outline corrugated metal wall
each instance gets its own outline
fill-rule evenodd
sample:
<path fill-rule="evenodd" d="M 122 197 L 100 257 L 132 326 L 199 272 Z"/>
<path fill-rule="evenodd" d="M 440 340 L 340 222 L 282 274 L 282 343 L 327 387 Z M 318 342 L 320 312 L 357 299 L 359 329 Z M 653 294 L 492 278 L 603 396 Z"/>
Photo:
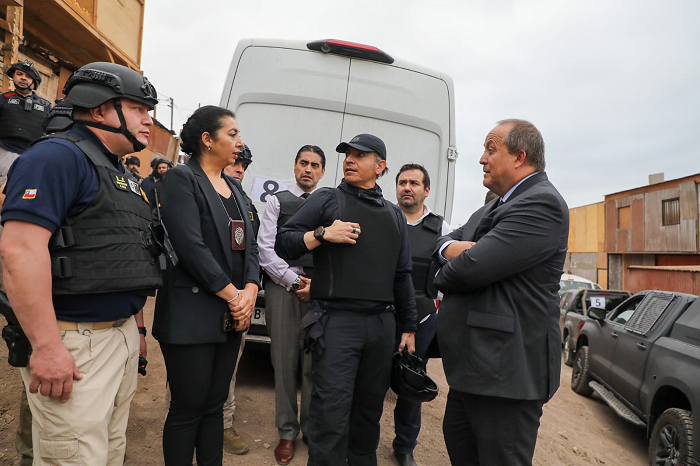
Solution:
<path fill-rule="evenodd" d="M 661 290 L 688 293 L 696 295 L 700 295 L 700 266 L 695 270 L 668 269 L 654 268 L 630 267 L 627 272 L 625 288 L 634 293 L 644 290 L 657 289 Z"/>

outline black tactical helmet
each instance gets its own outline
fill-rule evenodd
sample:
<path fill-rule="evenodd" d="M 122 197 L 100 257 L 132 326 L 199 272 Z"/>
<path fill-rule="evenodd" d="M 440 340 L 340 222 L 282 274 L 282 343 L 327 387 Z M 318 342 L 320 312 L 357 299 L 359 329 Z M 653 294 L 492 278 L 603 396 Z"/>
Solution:
<path fill-rule="evenodd" d="M 24 72 L 30 76 L 33 80 L 33 87 L 35 91 L 43 80 L 35 67 L 33 62 L 26 59 L 21 62 L 13 63 L 6 73 L 11 79 L 13 77 L 16 70 L 20 70 Z"/>
<path fill-rule="evenodd" d="M 134 156 L 130 156 L 126 158 L 125 161 L 124 165 L 135 165 L 138 167 L 140 167 L 140 160 L 138 157 Z"/>
<path fill-rule="evenodd" d="M 252 163 L 252 154 L 248 146 L 244 144 L 244 147 L 243 147 L 238 155 L 237 161 L 245 162 L 246 166 L 246 167 Z"/>
<path fill-rule="evenodd" d="M 127 98 L 145 104 L 152 110 L 158 101 L 156 90 L 146 77 L 131 69 L 121 65 L 104 62 L 95 62 L 86 65 L 75 71 L 69 78 L 64 87 L 63 92 L 66 96 L 65 101 L 76 106 L 86 108 L 95 108 L 112 99 L 120 121 L 120 127 L 116 128 L 90 121 L 81 120 L 80 123 L 108 131 L 122 134 L 132 143 L 135 153 L 146 148 L 127 128 L 121 106 L 121 98 Z"/>
<path fill-rule="evenodd" d="M 69 78 L 64 87 L 63 92 L 66 96 L 66 101 L 76 106 L 87 108 L 95 108 L 111 99 L 120 98 L 128 98 L 146 104 L 152 110 L 158 102 L 156 90 L 146 78 L 136 71 L 121 65 L 104 62 L 95 62 L 86 65 L 75 71 Z"/>
<path fill-rule="evenodd" d="M 158 165 L 163 163 L 168 164 L 169 168 L 173 168 L 173 162 L 169 160 L 161 157 L 157 157 L 153 159 L 152 158 L 150 165 L 153 170 L 155 170 Z"/>
<path fill-rule="evenodd" d="M 402 353 L 396 352 L 393 359 L 391 378 L 391 388 L 396 394 L 405 400 L 410 402 L 417 403 L 427 402 L 432 400 L 438 395 L 438 386 L 426 373 L 425 365 L 421 359 L 414 355 L 409 354 L 406 348 Z"/>
<path fill-rule="evenodd" d="M 63 99 L 58 99 L 45 119 L 42 125 L 42 129 L 45 134 L 51 134 L 56 132 L 68 130 L 73 124 L 72 115 L 73 109 L 72 105 L 68 103 Z"/>

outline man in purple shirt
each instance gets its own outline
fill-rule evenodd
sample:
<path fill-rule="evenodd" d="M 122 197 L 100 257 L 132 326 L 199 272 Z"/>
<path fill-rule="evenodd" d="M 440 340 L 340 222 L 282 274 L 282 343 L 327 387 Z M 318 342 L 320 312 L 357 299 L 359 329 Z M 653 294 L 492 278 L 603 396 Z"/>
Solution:
<path fill-rule="evenodd" d="M 305 434 L 312 386 L 311 369 L 311 356 L 302 354 L 299 344 L 299 333 L 300 321 L 307 309 L 313 265 L 311 253 L 296 260 L 284 261 L 275 252 L 275 238 L 280 227 L 296 212 L 311 193 L 316 190 L 318 183 L 325 173 L 325 154 L 318 146 L 306 145 L 298 150 L 294 164 L 294 174 L 296 183 L 291 190 L 279 192 L 269 198 L 262 218 L 258 238 L 260 253 L 260 265 L 270 277 L 265 286 L 266 304 L 266 323 L 271 341 L 271 358 L 274 369 L 276 398 L 276 423 L 281 441 L 275 449 L 275 460 L 282 465 L 290 463 L 293 458 L 295 440 L 300 431 Z M 297 373 L 300 359 L 302 364 L 302 389 L 300 422 L 297 419 Z"/>

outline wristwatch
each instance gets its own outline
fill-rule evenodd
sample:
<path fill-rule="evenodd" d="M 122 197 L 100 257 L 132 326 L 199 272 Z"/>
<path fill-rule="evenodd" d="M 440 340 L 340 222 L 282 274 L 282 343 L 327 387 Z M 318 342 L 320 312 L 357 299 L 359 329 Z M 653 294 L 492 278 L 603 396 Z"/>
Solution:
<path fill-rule="evenodd" d="M 299 289 L 301 285 L 301 279 L 298 275 L 297 277 L 292 284 L 290 288 L 294 291 L 300 290 Z"/>
<path fill-rule="evenodd" d="M 319 226 L 314 230 L 313 235 L 316 240 L 322 243 L 327 242 L 324 238 L 325 231 L 325 227 L 321 226 Z"/>

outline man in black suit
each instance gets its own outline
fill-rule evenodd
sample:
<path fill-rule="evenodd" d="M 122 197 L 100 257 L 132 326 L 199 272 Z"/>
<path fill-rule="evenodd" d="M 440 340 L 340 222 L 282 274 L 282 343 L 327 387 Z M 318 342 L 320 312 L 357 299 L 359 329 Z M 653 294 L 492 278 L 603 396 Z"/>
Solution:
<path fill-rule="evenodd" d="M 484 185 L 499 196 L 474 213 L 466 225 L 437 241 L 434 258 L 444 264 L 433 282 L 445 295 L 438 318 L 438 336 L 446 377 L 450 388 L 443 425 L 445 441 L 453 465 L 531 465 L 543 406 L 558 388 L 560 375 L 560 347 L 558 297 L 559 282 L 567 250 L 569 221 L 567 204 L 545 175 L 544 142 L 538 129 L 526 120 L 502 120 L 487 136 L 481 161 L 484 173 Z"/>

